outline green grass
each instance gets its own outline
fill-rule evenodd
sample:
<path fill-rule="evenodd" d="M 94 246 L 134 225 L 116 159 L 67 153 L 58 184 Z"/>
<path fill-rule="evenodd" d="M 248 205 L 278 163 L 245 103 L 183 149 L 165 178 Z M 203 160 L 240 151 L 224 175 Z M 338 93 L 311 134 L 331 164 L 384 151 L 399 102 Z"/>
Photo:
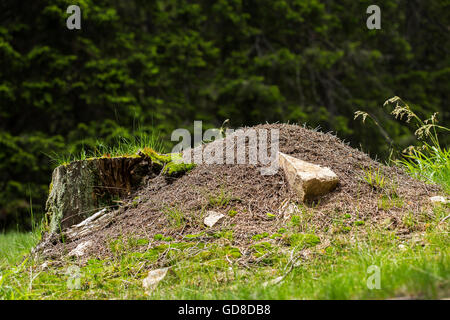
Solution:
<path fill-rule="evenodd" d="M 175 207 L 166 207 L 163 212 L 168 218 L 171 227 L 174 228 L 181 228 L 185 225 L 186 221 L 184 213 L 182 211 Z"/>
<path fill-rule="evenodd" d="M 422 180 L 439 184 L 442 186 L 446 193 L 450 194 L 450 150 L 436 146 L 432 146 L 425 143 L 423 149 L 419 150 L 415 149 L 411 150 L 410 154 L 404 156 L 405 158 L 397 160 L 397 163 L 404 167 L 412 176 Z"/>
<path fill-rule="evenodd" d="M 231 192 L 222 189 L 221 188 L 220 193 L 214 194 L 209 194 L 208 197 L 208 202 L 211 207 L 216 208 L 226 207 L 233 199 Z"/>
<path fill-rule="evenodd" d="M 117 138 L 113 145 L 107 145 L 101 141 L 97 141 L 94 147 L 91 148 L 83 147 L 80 153 L 74 154 L 55 154 L 48 155 L 56 165 L 66 165 L 74 161 L 85 160 L 91 158 L 111 157 L 134 156 L 136 155 L 138 151 L 146 148 L 154 150 L 158 152 L 162 152 L 164 148 L 159 136 L 152 134 L 141 133 L 130 138 L 122 137 Z"/>
<path fill-rule="evenodd" d="M 384 189 L 386 181 L 381 169 L 379 168 L 376 170 L 369 169 L 364 171 L 365 174 L 363 178 L 372 188 L 381 190 Z"/>
<path fill-rule="evenodd" d="M 441 146 L 439 138 L 438 132 L 444 132 L 448 134 L 450 128 L 444 126 L 438 125 L 437 113 L 435 113 L 425 120 L 422 120 L 410 107 L 407 103 L 397 96 L 386 101 L 383 106 L 394 105 L 394 109 L 390 112 L 396 119 L 403 120 L 407 123 L 414 123 L 417 128 L 414 132 L 418 145 L 412 145 L 401 151 L 393 149 L 392 156 L 395 150 L 400 156 L 391 159 L 392 163 L 402 167 L 414 177 L 421 180 L 441 185 L 446 193 L 450 195 L 450 149 Z M 377 186 L 384 182 L 381 175 L 366 172 L 365 180 L 372 186 Z M 364 123 L 367 118 L 372 118 L 368 113 L 358 110 L 355 114 L 355 119 L 361 116 Z M 373 117 L 372 119 L 377 126 L 382 127 Z"/>
<path fill-rule="evenodd" d="M 0 233 L 0 265 L 1 267 L 13 265 L 21 260 L 39 240 L 39 235 L 35 232 L 24 233 L 20 232 L 9 232 L 7 233 Z"/>

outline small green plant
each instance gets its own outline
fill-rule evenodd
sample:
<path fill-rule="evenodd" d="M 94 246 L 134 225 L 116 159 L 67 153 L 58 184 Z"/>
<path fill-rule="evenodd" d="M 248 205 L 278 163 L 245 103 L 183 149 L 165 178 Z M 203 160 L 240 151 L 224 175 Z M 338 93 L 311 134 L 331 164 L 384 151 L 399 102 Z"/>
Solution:
<path fill-rule="evenodd" d="M 159 234 L 155 234 L 153 238 L 153 239 L 157 241 L 161 241 L 170 242 L 174 240 L 173 238 L 169 236 L 167 237 L 163 236 L 165 235 Z"/>
<path fill-rule="evenodd" d="M 259 241 L 263 239 L 268 237 L 270 235 L 266 232 L 259 234 L 253 236 L 252 239 L 252 240 L 257 241 Z"/>
<path fill-rule="evenodd" d="M 274 249 L 270 242 L 261 242 L 251 246 L 250 248 L 253 249 L 254 253 L 253 253 L 256 258 L 259 258 L 263 256 L 267 255 L 272 252 L 273 248 Z"/>
<path fill-rule="evenodd" d="M 141 238 L 129 237 L 128 240 L 128 247 L 131 248 L 147 245 L 148 245 L 149 241 L 148 239 Z"/>
<path fill-rule="evenodd" d="M 115 255 L 119 255 L 125 251 L 126 249 L 126 247 L 123 241 L 123 239 L 122 237 L 118 237 L 118 238 L 111 241 L 110 240 L 109 247 L 110 251 Z"/>
<path fill-rule="evenodd" d="M 228 215 L 231 217 L 234 217 L 238 212 L 235 210 L 233 209 L 228 211 Z"/>
<path fill-rule="evenodd" d="M 226 207 L 230 202 L 233 199 L 230 193 L 225 191 L 224 189 L 221 189 L 219 193 L 217 194 L 213 194 L 208 196 L 208 202 L 211 207 L 219 208 L 224 207 Z"/>
<path fill-rule="evenodd" d="M 228 256 L 235 259 L 240 258 L 242 255 L 239 249 L 239 248 L 228 246 L 226 246 L 225 249 L 225 251 L 227 255 Z"/>
<path fill-rule="evenodd" d="M 301 217 L 297 215 L 293 215 L 291 218 L 290 225 L 294 227 L 296 227 L 300 226 L 301 221 Z"/>
<path fill-rule="evenodd" d="M 233 239 L 233 230 L 222 230 L 222 231 L 215 233 L 212 236 L 215 238 L 221 238 L 226 239 L 230 241 L 234 240 Z"/>
<path fill-rule="evenodd" d="M 166 208 L 163 212 L 168 218 L 171 227 L 175 228 L 179 228 L 185 225 L 185 217 L 182 211 L 175 207 L 166 207 Z"/>
<path fill-rule="evenodd" d="M 194 240 L 202 237 L 205 236 L 205 232 L 200 232 L 202 233 L 194 234 L 189 234 L 184 236 L 184 239 L 189 240 Z"/>
<path fill-rule="evenodd" d="M 320 239 L 317 235 L 311 234 L 306 234 L 300 233 L 302 234 L 293 234 L 289 236 L 288 241 L 289 245 L 297 247 L 306 248 L 312 247 L 320 243 Z"/>
<path fill-rule="evenodd" d="M 276 218 L 276 215 L 271 213 L 267 213 L 266 215 L 268 219 L 272 220 Z"/>
<path fill-rule="evenodd" d="M 363 170 L 365 174 L 363 178 L 373 189 L 378 190 L 383 190 L 385 186 L 385 178 L 383 174 L 381 169 L 379 168 L 378 167 L 376 171 L 370 168 L 367 170 Z"/>
<path fill-rule="evenodd" d="M 155 234 L 153 238 L 155 239 L 153 240 L 160 241 L 165 237 L 161 234 Z"/>

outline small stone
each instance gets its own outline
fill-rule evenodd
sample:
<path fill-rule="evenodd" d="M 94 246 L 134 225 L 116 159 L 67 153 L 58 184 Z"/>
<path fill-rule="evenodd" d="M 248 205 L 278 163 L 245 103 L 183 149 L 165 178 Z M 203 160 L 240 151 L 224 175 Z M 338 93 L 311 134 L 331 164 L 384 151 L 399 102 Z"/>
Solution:
<path fill-rule="evenodd" d="M 432 196 L 434 197 L 430 197 L 430 201 L 434 203 L 440 203 L 445 204 L 449 203 L 449 199 L 448 201 L 445 197 L 441 196 Z"/>
<path fill-rule="evenodd" d="M 80 257 L 84 255 L 87 248 L 92 245 L 92 241 L 88 240 L 90 241 L 83 242 L 79 244 L 78 245 L 78 246 L 69 253 L 69 256 L 75 256 Z"/>
<path fill-rule="evenodd" d="M 211 227 L 213 226 L 219 221 L 223 218 L 226 217 L 222 214 L 214 211 L 209 211 L 208 210 L 207 215 L 204 219 L 204 224 L 209 227 Z"/>
<path fill-rule="evenodd" d="M 146 294 L 148 294 L 156 288 L 159 282 L 163 280 L 167 274 L 167 273 L 169 269 L 167 266 L 167 268 L 163 268 L 149 271 L 148 275 L 147 276 L 143 281 L 143 286 L 145 290 Z"/>
<path fill-rule="evenodd" d="M 300 202 L 313 199 L 326 194 L 332 191 L 337 186 L 339 179 L 335 173 L 331 169 L 310 163 L 282 153 L 280 151 L 279 156 L 280 165 L 284 171 L 287 180 L 290 187 L 297 195 Z"/>

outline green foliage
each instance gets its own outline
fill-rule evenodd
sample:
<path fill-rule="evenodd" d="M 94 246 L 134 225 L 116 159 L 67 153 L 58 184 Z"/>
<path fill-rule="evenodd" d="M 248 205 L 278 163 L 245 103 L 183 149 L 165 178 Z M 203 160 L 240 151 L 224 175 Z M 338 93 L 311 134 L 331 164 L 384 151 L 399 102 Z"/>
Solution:
<path fill-rule="evenodd" d="M 426 1 L 388 0 L 383 2 L 383 30 L 366 30 L 364 18 L 368 3 L 361 1 L 277 0 L 245 1 L 223 0 L 215 2 L 204 0 L 185 1 L 87 0 L 79 2 L 82 13 L 82 29 L 77 31 L 66 29 L 67 7 L 73 2 L 66 0 L 35 0 L 23 6 L 20 1 L 6 0 L 1 2 L 0 38 L 0 228 L 22 225 L 30 228 L 29 208 L 31 196 L 35 214 L 42 214 L 53 165 L 46 155 L 61 154 L 74 155 L 95 152 L 98 139 L 104 146 L 120 144 L 119 136 L 129 141 L 142 133 L 159 135 L 163 141 L 169 141 L 171 130 L 181 127 L 191 128 L 193 119 L 203 119 L 206 128 L 217 127 L 228 118 L 232 127 L 279 121 L 306 122 L 311 126 L 338 132 L 339 136 L 373 154 L 387 156 L 390 147 L 384 138 L 395 137 L 404 146 L 412 141 L 412 134 L 378 108 L 379 99 L 397 94 L 407 96 L 421 106 L 417 111 L 418 115 L 439 111 L 445 124 L 450 114 L 446 104 L 449 79 L 447 26 L 449 6 L 443 1 Z M 377 127 L 363 129 L 362 124 L 350 121 L 355 105 L 362 106 L 380 122 L 386 123 L 385 134 L 376 135 Z M 441 144 L 449 143 L 448 137 Z"/>

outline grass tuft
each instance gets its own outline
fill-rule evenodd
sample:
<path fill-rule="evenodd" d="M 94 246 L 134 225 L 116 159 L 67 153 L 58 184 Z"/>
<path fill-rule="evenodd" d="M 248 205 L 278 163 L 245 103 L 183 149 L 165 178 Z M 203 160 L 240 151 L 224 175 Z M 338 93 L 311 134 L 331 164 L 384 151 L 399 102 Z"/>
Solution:
<path fill-rule="evenodd" d="M 129 157 L 136 156 L 139 150 L 150 149 L 159 152 L 163 150 L 163 144 L 158 135 L 143 133 L 140 134 L 132 137 L 133 138 L 117 137 L 113 145 L 107 145 L 102 141 L 98 140 L 94 147 L 90 148 L 83 146 L 82 150 L 77 154 L 57 154 L 55 153 L 48 155 L 50 158 L 57 166 L 62 165 L 66 165 L 74 161 L 84 160 L 92 158 L 100 158 L 107 157 L 105 158 L 120 157 Z"/>
<path fill-rule="evenodd" d="M 419 117 L 404 100 L 396 96 L 385 102 L 383 106 L 394 105 L 394 109 L 390 112 L 396 119 L 403 120 L 407 123 L 414 123 L 417 127 L 413 134 L 417 139 L 419 146 L 412 145 L 400 152 L 400 157 L 391 159 L 394 164 L 404 167 L 406 171 L 416 178 L 425 181 L 439 184 L 444 188 L 445 192 L 450 193 L 450 150 L 441 146 L 438 134 L 438 132 L 449 132 L 450 128 L 438 124 L 438 115 L 436 112 L 428 118 L 424 120 Z M 363 111 L 356 111 L 354 119 L 361 117 L 364 123 L 367 118 L 372 118 L 369 114 Z M 372 119 L 378 127 L 382 126 L 374 119 Z"/>

